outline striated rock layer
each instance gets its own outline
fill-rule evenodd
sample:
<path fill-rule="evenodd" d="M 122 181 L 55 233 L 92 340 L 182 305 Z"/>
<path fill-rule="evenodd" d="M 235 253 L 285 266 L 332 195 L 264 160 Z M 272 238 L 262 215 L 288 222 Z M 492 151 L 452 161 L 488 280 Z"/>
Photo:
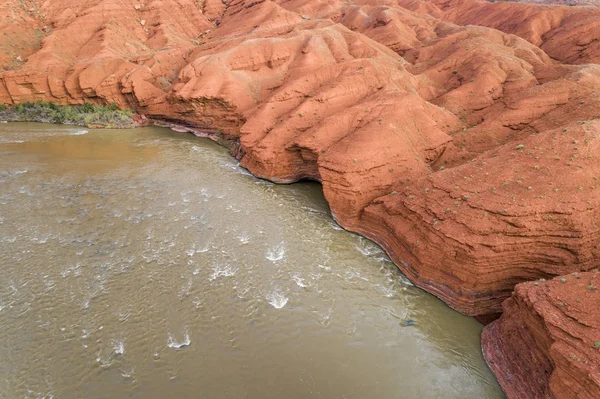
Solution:
<path fill-rule="evenodd" d="M 496 374 L 501 385 L 510 398 L 561 398 L 594 399 L 600 397 L 600 314 L 597 309 L 600 302 L 600 272 L 587 273 L 574 273 L 546 282 L 531 282 L 518 285 L 512 297 L 503 303 L 504 313 L 500 319 L 486 326 L 482 335 L 482 345 L 484 356 L 490 367 Z"/>
<path fill-rule="evenodd" d="M 347 229 L 366 235 L 382 245 L 402 271 L 417 284 L 465 314 L 486 318 L 504 311 L 504 316 L 487 327 L 482 338 L 486 357 L 510 398 L 600 398 L 598 370 L 598 292 L 598 266 L 600 259 L 600 181 L 600 9 L 588 7 L 571 7 L 471 0 L 51 0 L 5 0 L 0 21 L 0 104 L 45 100 L 64 104 L 115 103 L 148 117 L 227 142 L 240 163 L 256 175 L 283 184 L 305 179 L 320 181 L 335 218 Z M 521 284 L 510 298 L 516 283 L 564 275 L 550 282 Z"/>
<path fill-rule="evenodd" d="M 600 105 L 600 9 L 462 0 L 331 1 L 313 0 L 173 0 L 151 1 L 112 0 L 23 2 L 6 0 L 12 17 L 20 22 L 0 37 L 2 48 L 11 48 L 0 57 L 0 103 L 11 104 L 40 99 L 63 103 L 116 103 L 145 115 L 234 141 L 234 154 L 254 175 L 285 183 L 306 179 L 321 181 L 335 218 L 346 228 L 363 234 L 383 245 L 394 261 L 414 282 L 465 314 L 483 316 L 498 313 L 515 284 L 528 280 L 596 269 L 600 258 L 598 216 Z M 29 41 L 23 27 L 40 30 L 40 42 Z"/>

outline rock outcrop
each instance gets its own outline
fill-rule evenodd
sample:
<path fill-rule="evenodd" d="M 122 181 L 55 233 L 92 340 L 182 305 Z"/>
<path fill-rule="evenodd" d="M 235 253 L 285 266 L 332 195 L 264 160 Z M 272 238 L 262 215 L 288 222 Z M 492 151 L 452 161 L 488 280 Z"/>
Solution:
<path fill-rule="evenodd" d="M 465 314 L 484 317 L 499 313 L 517 283 L 573 273 L 597 271 L 600 258 L 599 197 L 600 158 L 600 9 L 472 0 L 147 0 L 34 1 L 5 0 L 0 25 L 0 104 L 45 100 L 64 104 L 115 103 L 148 117 L 228 140 L 235 156 L 255 175 L 285 184 L 307 178 L 320 181 L 335 218 L 347 229 L 366 235 L 382 245 L 402 271 L 417 284 Z M 597 329 L 597 307 L 587 306 L 574 316 L 577 301 L 556 309 L 551 301 L 567 288 L 595 297 L 577 282 L 598 277 L 582 273 L 580 280 L 567 283 L 524 284 L 504 306 L 504 317 L 486 329 L 484 343 L 488 359 L 510 397 L 517 397 L 530 375 L 508 379 L 521 350 L 535 342 L 528 364 L 538 370 L 529 394 L 568 397 L 567 388 L 592 398 L 597 392 L 597 352 L 590 351 L 590 335 L 577 335 L 583 344 L 578 353 L 564 352 L 561 345 L 576 335 L 559 335 L 555 328 L 559 315 L 568 322 Z M 510 342 L 516 328 L 524 339 Z M 564 354 L 588 361 L 570 361 Z"/>
<path fill-rule="evenodd" d="M 501 318 L 486 326 L 482 335 L 482 346 L 485 358 L 505 391 L 510 398 L 561 398 L 594 399 L 600 397 L 600 314 L 597 309 L 600 302 L 600 272 L 590 273 L 573 273 L 548 281 L 540 281 L 524 283 L 517 286 L 511 298 L 504 302 L 504 312 Z"/>
<path fill-rule="evenodd" d="M 41 99 L 64 103 L 116 103 L 148 116 L 233 139 L 241 164 L 258 176 L 284 183 L 307 179 L 320 180 L 335 217 L 346 228 L 366 235 L 383 245 L 399 267 L 419 285 L 465 314 L 482 316 L 497 313 L 517 282 L 595 268 L 599 257 L 597 215 L 598 142 L 600 107 L 600 65 L 583 63 L 600 58 L 596 10 L 474 1 L 353 1 L 214 1 L 168 0 L 148 2 L 97 0 L 84 3 L 61 1 L 39 3 L 22 22 L 47 28 L 38 50 L 23 52 L 21 65 L 5 63 L 0 78 L 0 102 L 9 104 Z M 16 11 L 22 3 L 8 0 Z M 569 17 L 579 22 L 574 32 Z M 493 27 L 466 25 L 475 22 Z"/>
<path fill-rule="evenodd" d="M 593 220 L 594 200 L 595 155 L 600 79 L 599 66 L 556 64 L 544 51 L 522 39 L 489 28 L 454 25 L 443 20 L 459 18 L 447 10 L 488 6 L 480 3 L 432 4 L 423 13 L 389 5 L 318 2 L 235 1 L 219 4 L 182 1 L 121 4 L 103 0 L 76 9 L 69 3 L 45 3 L 40 12 L 52 29 L 40 49 L 29 56 L 24 64 L 0 75 L 3 103 L 42 99 L 73 103 L 85 101 L 115 102 L 151 116 L 207 129 L 239 140 L 241 162 L 255 174 L 282 183 L 308 178 L 322 181 L 333 211 L 342 224 L 382 241 L 399 262 L 414 270 L 413 278 L 468 315 L 494 312 L 516 282 L 542 275 L 556 275 L 558 268 L 589 269 L 598 256 L 593 245 L 595 230 L 583 222 Z M 423 235 L 415 239 L 432 248 L 399 250 L 414 243 L 401 232 L 409 219 Z M 531 223 L 550 214 L 566 215 L 567 220 L 534 227 Z M 442 264 L 447 277 L 427 276 Z M 472 212 L 493 215 L 486 224 Z M 457 202 L 467 204 L 460 213 L 451 211 Z M 563 249 L 550 256 L 545 253 L 549 247 Z M 515 170 L 502 168 L 509 159 Z M 542 247 L 538 237 L 548 235 Z"/>

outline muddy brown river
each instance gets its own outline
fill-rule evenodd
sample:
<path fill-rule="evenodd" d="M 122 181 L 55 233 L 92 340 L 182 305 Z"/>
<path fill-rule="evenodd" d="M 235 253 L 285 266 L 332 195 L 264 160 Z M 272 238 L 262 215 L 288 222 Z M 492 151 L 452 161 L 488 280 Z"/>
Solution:
<path fill-rule="evenodd" d="M 160 128 L 125 130 L 89 130 L 77 127 L 22 123 L 0 125 L 0 398 L 389 398 L 504 398 L 480 351 L 481 324 L 448 308 L 438 299 L 413 286 L 374 243 L 341 229 L 332 219 L 318 183 L 276 185 L 250 176 L 225 150 L 210 141 Z"/>

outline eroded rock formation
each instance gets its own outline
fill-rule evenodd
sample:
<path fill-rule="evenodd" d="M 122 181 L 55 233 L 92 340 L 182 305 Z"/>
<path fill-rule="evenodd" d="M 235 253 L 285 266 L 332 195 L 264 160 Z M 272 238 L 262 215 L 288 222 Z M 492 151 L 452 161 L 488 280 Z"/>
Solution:
<path fill-rule="evenodd" d="M 600 272 L 569 274 L 552 280 L 524 283 L 517 286 L 511 298 L 504 302 L 504 314 L 500 319 L 486 326 L 482 335 L 482 345 L 485 357 L 509 398 L 563 398 L 592 399 L 600 397 L 600 314 L 597 309 L 600 302 Z"/>
<path fill-rule="evenodd" d="M 28 1 L 6 0 L 0 28 L 0 104 L 44 99 L 60 103 L 116 103 L 150 117 L 232 140 L 241 163 L 257 176 L 284 183 L 307 179 L 320 180 L 335 217 L 345 227 L 378 241 L 413 281 L 465 314 L 483 316 L 502 312 L 501 302 L 523 281 L 597 269 L 600 258 L 599 237 L 600 120 L 600 9 L 471 0 L 224 0 L 152 0 Z"/>
<path fill-rule="evenodd" d="M 84 3 L 43 2 L 24 9 L 21 2 L 10 3 L 22 22 L 42 27 L 43 37 L 38 50 L 23 49 L 22 64 L 4 61 L 0 82 L 0 101 L 7 104 L 39 99 L 66 103 L 115 102 L 149 116 L 195 127 L 237 140 L 240 162 L 256 175 L 283 183 L 307 178 L 321 181 L 335 217 L 346 228 L 363 233 L 382 244 L 412 280 L 467 315 L 495 314 L 516 283 L 535 278 L 593 269 L 598 258 L 596 215 L 598 164 L 597 155 L 600 107 L 600 66 L 584 63 L 599 59 L 600 10 L 472 1 L 353 1 L 206 1 L 176 0 L 143 2 L 98 0 Z M 2 41 L 5 47 L 18 32 Z M 474 22 L 496 28 L 467 25 Z M 578 20 L 575 32 L 570 20 Z"/>

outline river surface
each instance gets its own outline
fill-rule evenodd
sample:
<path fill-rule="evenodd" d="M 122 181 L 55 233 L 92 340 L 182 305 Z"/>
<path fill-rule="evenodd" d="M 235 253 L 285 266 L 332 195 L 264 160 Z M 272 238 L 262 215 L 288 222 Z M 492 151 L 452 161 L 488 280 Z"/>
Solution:
<path fill-rule="evenodd" d="M 159 128 L 124 130 L 88 130 L 77 127 L 24 124 L 0 124 L 0 398 L 328 398 L 503 398 L 499 386 L 483 361 L 480 349 L 481 324 L 448 308 L 441 301 L 413 286 L 395 267 L 378 246 L 335 225 L 318 183 L 276 185 L 252 177 L 222 148 L 208 140 Z"/>

